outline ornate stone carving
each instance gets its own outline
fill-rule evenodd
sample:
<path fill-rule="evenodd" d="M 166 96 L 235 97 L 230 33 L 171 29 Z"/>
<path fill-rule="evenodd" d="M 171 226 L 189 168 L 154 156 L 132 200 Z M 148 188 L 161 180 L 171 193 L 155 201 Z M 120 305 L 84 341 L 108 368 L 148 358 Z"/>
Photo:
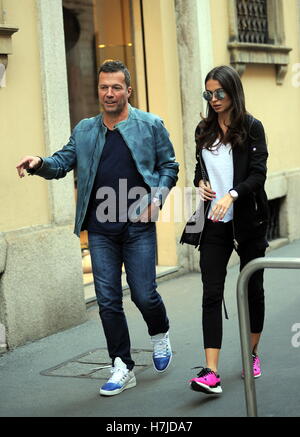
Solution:
<path fill-rule="evenodd" d="M 12 52 L 12 43 L 11 38 L 13 34 L 14 33 L 18 31 L 18 28 L 16 28 L 3 24 L 0 23 L 0 88 L 4 86 L 5 86 L 5 72 L 7 67 L 8 59 L 8 55 L 13 53 Z"/>

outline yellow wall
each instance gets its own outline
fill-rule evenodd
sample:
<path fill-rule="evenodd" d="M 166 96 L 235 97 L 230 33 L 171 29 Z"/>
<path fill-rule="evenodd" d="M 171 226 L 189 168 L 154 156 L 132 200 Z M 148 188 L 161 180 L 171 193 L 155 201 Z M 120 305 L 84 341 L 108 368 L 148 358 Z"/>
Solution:
<path fill-rule="evenodd" d="M 229 53 L 227 49 L 227 44 L 229 36 L 229 23 L 228 0 L 210 0 L 211 14 L 211 25 L 213 48 L 213 58 L 214 66 L 221 65 L 229 65 Z"/>
<path fill-rule="evenodd" d="M 37 26 L 37 20 L 34 0 L 3 0 L 3 6 L 7 11 L 7 23 L 20 30 L 12 36 L 13 46 L 13 54 L 9 55 L 5 89 L 0 87 L 0 140 L 1 148 L 0 173 L 1 177 L 0 192 L 0 231 L 6 231 L 32 225 L 48 223 L 49 219 L 47 182 L 40 178 L 25 177 L 19 180 L 15 167 L 20 158 L 27 154 L 44 155 L 43 119 Z"/>
<path fill-rule="evenodd" d="M 293 65 L 300 62 L 299 20 L 297 10 L 297 0 L 283 0 L 284 14 L 285 45 L 294 49 L 290 52 L 288 72 L 282 85 L 276 85 L 275 67 L 266 65 L 248 65 L 242 77 L 245 93 L 247 110 L 263 122 L 267 136 L 269 151 L 268 169 L 271 173 L 300 167 L 300 150 L 298 146 L 300 111 L 300 87 L 293 86 L 292 79 L 294 74 L 292 70 Z M 229 64 L 229 54 L 227 47 L 229 30 L 228 13 L 228 0 L 211 0 L 211 8 L 213 39 L 214 65 Z"/>
<path fill-rule="evenodd" d="M 7 11 L 7 23 L 19 28 L 18 32 L 13 35 L 13 54 L 9 56 L 9 62 L 5 88 L 0 89 L 0 118 L 1 128 L 0 132 L 1 150 L 5 150 L 4 159 L 0 161 L 1 180 L 0 191 L 1 212 L 0 217 L 0 231 L 7 231 L 24 227 L 49 223 L 50 217 L 47 180 L 27 176 L 23 179 L 19 179 L 15 167 L 18 161 L 26 154 L 45 156 L 42 97 L 37 22 L 38 18 L 35 7 L 35 0 L 20 1 L 16 0 L 2 0 Z M 143 0 L 145 27 L 149 110 L 161 116 L 164 120 L 174 146 L 177 160 L 181 163 L 180 179 L 178 185 L 183 187 L 185 181 L 183 157 L 180 89 L 177 50 L 175 13 L 173 0 Z M 182 228 L 182 224 L 172 223 L 172 219 L 167 223 L 158 222 L 158 262 L 162 265 L 177 265 L 176 236 Z M 142 46 L 139 54 L 142 60 Z M 136 2 L 134 2 L 136 12 Z"/>

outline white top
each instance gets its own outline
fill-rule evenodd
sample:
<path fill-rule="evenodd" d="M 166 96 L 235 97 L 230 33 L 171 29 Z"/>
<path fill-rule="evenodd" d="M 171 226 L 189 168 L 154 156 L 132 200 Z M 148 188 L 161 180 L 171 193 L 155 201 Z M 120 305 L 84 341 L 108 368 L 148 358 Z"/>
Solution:
<path fill-rule="evenodd" d="M 208 217 L 210 216 L 212 208 L 216 202 L 224 196 L 233 187 L 233 162 L 231 144 L 219 144 L 217 139 L 213 146 L 213 150 L 212 151 L 205 149 L 202 150 L 202 155 L 209 177 L 211 188 L 216 194 L 216 198 L 212 200 Z M 227 222 L 233 219 L 233 206 L 231 206 L 221 221 Z"/>

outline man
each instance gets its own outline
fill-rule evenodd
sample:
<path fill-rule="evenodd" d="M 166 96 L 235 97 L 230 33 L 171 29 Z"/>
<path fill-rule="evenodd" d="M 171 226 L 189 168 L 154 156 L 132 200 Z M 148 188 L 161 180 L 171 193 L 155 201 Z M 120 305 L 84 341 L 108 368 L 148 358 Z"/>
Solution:
<path fill-rule="evenodd" d="M 129 72 L 125 65 L 118 61 L 107 61 L 100 67 L 98 90 L 99 100 L 103 110 L 98 116 L 80 121 L 73 131 L 68 144 L 50 157 L 44 158 L 26 155 L 17 166 L 19 176 L 23 178 L 25 169 L 30 174 L 38 175 L 47 179 L 62 178 L 72 169 L 76 169 L 77 179 L 77 202 L 74 232 L 79 236 L 81 230 L 87 229 L 97 301 L 105 335 L 109 354 L 112 360 L 112 376 L 100 389 L 100 394 L 106 396 L 116 395 L 126 389 L 137 385 L 133 371 L 134 364 L 130 351 L 130 339 L 126 319 L 122 305 L 122 289 L 121 282 L 122 264 L 124 263 L 127 279 L 131 292 L 131 298 L 140 311 L 147 325 L 153 346 L 153 367 L 159 372 L 166 370 L 172 358 L 172 352 L 169 337 L 169 323 L 164 304 L 156 289 L 156 272 L 155 268 L 156 246 L 155 220 L 166 196 L 177 180 L 178 164 L 175 160 L 174 151 L 167 132 L 160 118 L 132 107 L 128 102 L 132 91 Z"/>

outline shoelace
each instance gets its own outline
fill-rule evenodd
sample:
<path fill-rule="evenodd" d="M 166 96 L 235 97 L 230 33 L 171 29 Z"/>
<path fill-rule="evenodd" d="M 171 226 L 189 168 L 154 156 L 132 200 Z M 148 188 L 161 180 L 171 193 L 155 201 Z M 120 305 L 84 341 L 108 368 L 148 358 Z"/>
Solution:
<path fill-rule="evenodd" d="M 162 338 L 164 339 L 156 340 L 152 340 L 154 347 L 154 357 L 157 358 L 165 358 L 169 355 L 168 340 L 167 338 Z"/>
<path fill-rule="evenodd" d="M 259 362 L 259 358 L 257 354 L 252 354 L 252 359 L 253 367 L 258 365 L 257 361 L 258 362 Z M 244 370 L 242 373 L 244 377 Z"/>
<path fill-rule="evenodd" d="M 200 369 L 198 368 L 203 369 L 196 375 L 199 377 L 203 377 L 209 374 L 214 374 L 216 373 L 209 368 L 205 368 L 202 366 L 198 366 L 191 369 Z"/>
<path fill-rule="evenodd" d="M 112 367 L 111 370 L 112 375 L 109 380 L 108 382 L 114 383 L 119 382 L 126 377 L 128 373 L 128 369 L 124 369 L 119 367 L 116 368 Z"/>

